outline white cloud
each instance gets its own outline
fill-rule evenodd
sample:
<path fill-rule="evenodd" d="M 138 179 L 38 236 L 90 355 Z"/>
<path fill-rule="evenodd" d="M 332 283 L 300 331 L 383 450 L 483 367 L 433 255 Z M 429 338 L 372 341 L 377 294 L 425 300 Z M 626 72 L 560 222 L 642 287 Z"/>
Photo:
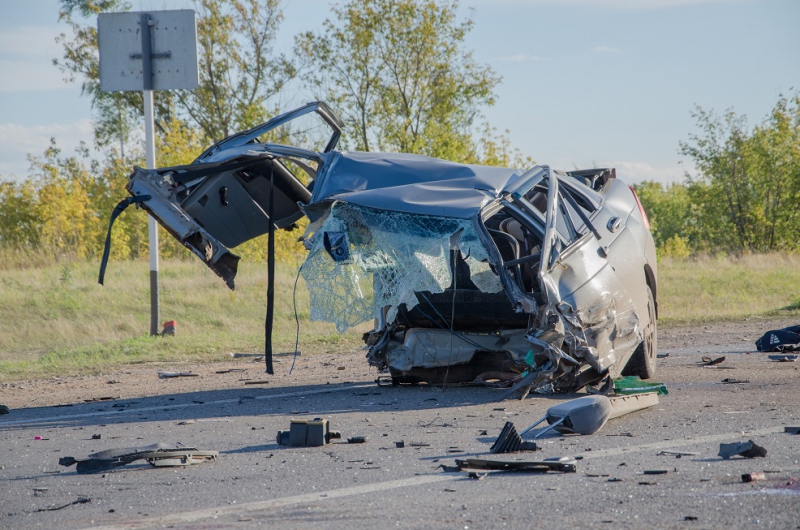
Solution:
<path fill-rule="evenodd" d="M 27 155 L 41 156 L 50 144 L 50 137 L 55 138 L 58 146 L 64 154 L 71 155 L 82 140 L 91 146 L 93 139 L 93 125 L 90 119 L 83 119 L 71 123 L 30 126 L 8 123 L 0 124 L 0 176 L 4 181 L 15 177 L 19 179 L 25 177 L 28 173 L 30 164 L 27 160 Z"/>
<path fill-rule="evenodd" d="M 592 51 L 596 53 L 615 53 L 619 52 L 619 49 L 604 45 L 602 46 L 594 47 Z"/>
<path fill-rule="evenodd" d="M 523 54 L 517 54 L 515 55 L 505 56 L 498 58 L 502 62 L 511 62 L 516 63 L 531 62 L 535 62 L 545 60 L 538 56 L 527 55 Z"/>
<path fill-rule="evenodd" d="M 22 26 L 17 28 L 0 30 L 0 71 L 4 72 L 0 80 L 0 92 L 25 92 L 62 89 L 66 87 L 61 71 L 52 64 L 52 60 L 60 56 L 61 48 L 54 40 L 60 29 L 54 26 Z"/>
<path fill-rule="evenodd" d="M 631 184 L 638 183 L 645 181 L 654 181 L 664 183 L 682 182 L 686 171 L 693 172 L 693 167 L 686 164 L 676 164 L 672 166 L 662 167 L 657 167 L 645 162 L 623 161 L 616 161 L 605 164 L 597 164 L 601 167 L 612 167 L 616 168 L 617 176 L 627 183 Z"/>

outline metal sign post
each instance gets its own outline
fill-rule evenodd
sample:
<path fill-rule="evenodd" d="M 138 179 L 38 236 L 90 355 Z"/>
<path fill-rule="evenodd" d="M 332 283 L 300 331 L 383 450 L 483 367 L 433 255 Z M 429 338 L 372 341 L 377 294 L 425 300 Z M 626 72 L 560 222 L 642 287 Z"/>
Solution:
<path fill-rule="evenodd" d="M 100 82 L 102 91 L 142 91 L 144 106 L 146 167 L 154 170 L 156 166 L 154 136 L 153 91 L 169 89 L 195 89 L 199 86 L 196 47 L 196 19 L 194 10 L 171 10 L 167 11 L 112 13 L 101 13 L 98 17 L 98 44 L 100 55 Z M 148 215 L 151 316 L 150 335 L 159 334 L 159 304 L 158 273 L 159 267 L 157 222 Z"/>

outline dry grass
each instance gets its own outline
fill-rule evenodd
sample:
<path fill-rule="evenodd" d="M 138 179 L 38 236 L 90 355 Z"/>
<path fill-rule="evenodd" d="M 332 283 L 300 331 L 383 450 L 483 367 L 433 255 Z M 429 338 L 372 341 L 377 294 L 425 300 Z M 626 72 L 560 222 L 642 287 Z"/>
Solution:
<path fill-rule="evenodd" d="M 773 254 L 747 255 L 739 257 L 713 257 L 707 256 L 686 260 L 663 259 L 659 264 L 659 310 L 660 324 L 684 324 L 708 321 L 741 319 L 752 316 L 780 316 L 789 317 L 800 314 L 800 255 Z"/>
<path fill-rule="evenodd" d="M 263 352 L 266 281 L 266 264 L 241 263 L 236 292 L 228 290 L 219 278 L 197 261 L 172 260 L 161 263 L 161 321 L 177 320 L 177 337 L 149 338 L 149 275 L 147 261 L 111 261 L 104 287 L 97 284 L 97 263 L 45 261 L 42 265 L 0 269 L 0 380 L 6 380 L 74 373 L 97 373 L 125 364 L 155 361 L 209 361 L 229 358 L 228 352 Z M 761 315 L 800 316 L 800 256 L 770 255 L 735 258 L 706 258 L 684 261 L 665 259 L 660 264 L 659 277 L 660 322 L 668 326 Z M 355 352 L 361 346 L 360 335 L 371 326 L 369 322 L 345 334 L 338 334 L 332 325 L 308 321 L 308 293 L 301 278 L 297 291 L 300 326 L 300 350 L 307 354 L 322 352 Z M 282 265 L 277 267 L 275 351 L 294 351 L 295 329 L 292 293 L 297 266 Z"/>
<path fill-rule="evenodd" d="M 97 285 L 97 263 L 72 263 L 3 271 L 0 277 L 0 366 L 0 379 L 85 371 L 93 372 L 126 363 L 168 360 L 217 360 L 228 358 L 229 352 L 263 352 L 266 293 L 266 265 L 241 263 L 236 291 L 231 291 L 212 272 L 196 261 L 171 260 L 160 264 L 160 321 L 177 320 L 177 337 L 150 338 L 149 273 L 147 261 L 110 262 L 104 286 Z M 300 350 L 307 353 L 351 350 L 360 343 L 361 328 L 340 336 L 330 324 L 308 322 L 308 293 L 300 279 L 297 291 L 298 316 L 300 320 Z M 276 285 L 274 351 L 293 351 L 296 330 L 292 298 L 296 267 L 287 266 L 276 267 Z"/>

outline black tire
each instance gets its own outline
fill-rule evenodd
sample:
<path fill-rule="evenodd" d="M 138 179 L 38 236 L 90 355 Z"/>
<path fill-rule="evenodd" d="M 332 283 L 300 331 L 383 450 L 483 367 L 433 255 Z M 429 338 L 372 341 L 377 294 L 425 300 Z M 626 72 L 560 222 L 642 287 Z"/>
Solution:
<path fill-rule="evenodd" d="M 652 291 L 647 285 L 649 322 L 643 333 L 643 339 L 629 360 L 622 372 L 622 375 L 629 376 L 638 376 L 642 379 L 649 379 L 655 376 L 657 364 L 657 325 L 655 309 L 655 303 Z"/>

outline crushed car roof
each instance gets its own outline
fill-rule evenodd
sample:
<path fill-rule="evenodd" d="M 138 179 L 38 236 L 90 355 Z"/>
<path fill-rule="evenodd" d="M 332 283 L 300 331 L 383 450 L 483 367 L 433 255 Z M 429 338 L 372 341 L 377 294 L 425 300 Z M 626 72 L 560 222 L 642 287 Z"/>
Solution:
<path fill-rule="evenodd" d="M 469 218 L 491 199 L 482 189 L 494 195 L 520 177 L 521 171 L 515 169 L 463 164 L 418 155 L 389 153 L 334 152 L 324 154 L 324 168 L 313 192 L 311 203 L 323 200 L 345 199 L 350 203 L 366 207 L 456 218 Z"/>

